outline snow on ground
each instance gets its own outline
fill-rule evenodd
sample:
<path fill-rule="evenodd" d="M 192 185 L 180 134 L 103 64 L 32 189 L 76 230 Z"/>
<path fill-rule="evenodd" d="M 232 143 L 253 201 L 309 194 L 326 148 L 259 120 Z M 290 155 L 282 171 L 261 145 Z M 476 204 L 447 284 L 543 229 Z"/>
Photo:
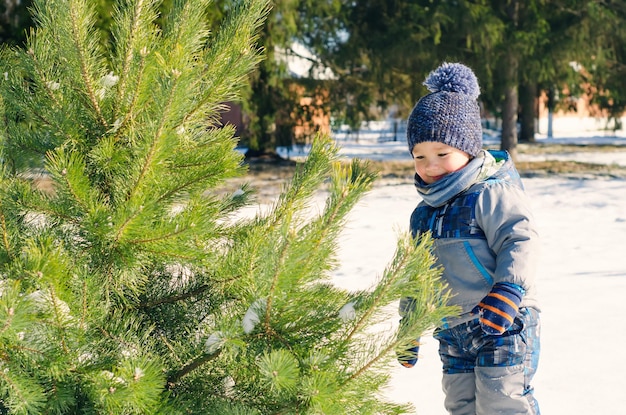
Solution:
<path fill-rule="evenodd" d="M 534 383 L 543 413 L 560 415 L 625 413 L 626 364 L 621 356 L 621 346 L 626 340 L 623 317 L 626 313 L 626 262 L 623 255 L 626 242 L 626 181 L 617 179 L 575 180 L 555 177 L 525 179 L 526 188 L 531 197 L 543 244 L 542 258 L 537 276 L 542 304 L 542 353 L 540 367 Z M 411 183 L 377 187 L 353 210 L 342 240 L 339 255 L 342 264 L 334 277 L 338 285 L 351 289 L 368 288 L 380 274 L 392 255 L 398 229 L 407 229 L 409 215 L 419 199 Z M 443 394 L 440 387 L 441 371 L 436 341 L 427 335 L 420 351 L 420 362 L 412 369 L 395 366 L 388 396 L 396 401 L 413 403 L 420 415 L 444 415 Z"/>
<path fill-rule="evenodd" d="M 555 176 L 523 179 L 532 202 L 542 241 L 542 255 L 537 277 L 542 305 L 542 351 L 539 369 L 533 384 L 543 413 L 555 415 L 574 415 L 626 413 L 626 363 L 621 348 L 626 341 L 623 318 L 626 314 L 626 181 L 622 179 L 575 179 Z M 392 257 L 398 232 L 408 229 L 409 215 L 419 200 L 412 183 L 383 184 L 377 185 L 354 209 L 342 237 L 339 254 L 341 264 L 335 275 L 336 284 L 351 289 L 363 289 L 371 286 Z M 419 415 L 445 415 L 441 386 L 441 367 L 437 351 L 437 341 L 426 335 L 420 351 L 420 360 L 414 368 L 407 369 L 395 364 L 391 369 L 393 374 L 387 396 L 395 401 L 413 403 Z M 624 145 L 624 149 L 607 152 L 579 152 L 545 155 L 545 159 L 569 160 L 626 165 L 626 137 L 601 135 L 594 139 L 587 134 L 549 140 L 555 143 L 595 143 Z M 404 141 L 379 143 L 374 140 L 362 140 L 358 144 L 347 140 L 341 143 L 345 157 L 384 159 L 410 159 Z M 389 323 L 392 328 L 398 322 L 394 320 Z M 547 139 L 539 137 L 540 141 L 548 143 Z"/>

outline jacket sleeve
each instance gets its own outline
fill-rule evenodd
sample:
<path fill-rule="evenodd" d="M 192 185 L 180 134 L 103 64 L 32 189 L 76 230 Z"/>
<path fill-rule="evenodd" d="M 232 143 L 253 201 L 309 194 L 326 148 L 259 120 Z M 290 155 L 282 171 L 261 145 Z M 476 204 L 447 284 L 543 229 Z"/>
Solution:
<path fill-rule="evenodd" d="M 526 289 L 534 285 L 535 272 L 539 247 L 539 240 L 528 198 L 523 190 L 510 182 L 502 181 L 496 181 L 488 184 L 483 190 L 476 203 L 476 220 L 485 234 L 486 240 L 496 259 L 496 267 L 494 273 L 494 283 L 501 282 L 508 282 L 516 284 Z"/>

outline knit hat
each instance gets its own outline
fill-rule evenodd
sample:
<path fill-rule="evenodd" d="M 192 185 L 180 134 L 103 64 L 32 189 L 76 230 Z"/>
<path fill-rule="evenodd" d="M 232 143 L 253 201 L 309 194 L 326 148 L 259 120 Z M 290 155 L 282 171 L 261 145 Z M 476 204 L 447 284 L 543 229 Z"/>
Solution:
<path fill-rule="evenodd" d="M 460 63 L 444 63 L 429 74 L 424 83 L 431 93 L 421 98 L 417 103 L 408 119 L 407 128 L 407 139 L 410 153 L 416 144 L 423 142 L 440 142 L 456 148 L 465 152 L 474 157 L 479 153 L 482 147 L 482 131 L 480 110 L 477 99 L 480 94 L 480 90 L 476 76 L 470 68 Z"/>

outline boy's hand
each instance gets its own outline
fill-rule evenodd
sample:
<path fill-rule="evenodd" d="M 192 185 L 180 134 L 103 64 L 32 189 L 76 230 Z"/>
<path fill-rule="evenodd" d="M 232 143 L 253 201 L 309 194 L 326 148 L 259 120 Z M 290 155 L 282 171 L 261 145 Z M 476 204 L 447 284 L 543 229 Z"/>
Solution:
<path fill-rule="evenodd" d="M 488 295 L 481 301 L 477 307 L 479 315 L 479 320 L 484 333 L 492 335 L 501 335 L 511 326 L 518 311 L 524 292 L 523 288 L 515 284 L 509 283 L 496 283 Z"/>
<path fill-rule="evenodd" d="M 405 350 L 401 350 L 397 351 L 397 358 L 399 363 L 403 366 L 407 368 L 412 368 L 416 364 L 418 360 L 419 344 L 419 338 L 413 341 L 413 347 L 410 347 Z"/>
<path fill-rule="evenodd" d="M 397 359 L 404 367 L 411 368 L 417 363 L 419 348 L 419 338 L 417 338 L 409 345 L 396 351 Z M 411 312 L 415 311 L 415 299 L 410 297 L 404 297 L 400 300 L 399 309 L 399 314 L 404 317 L 400 320 L 399 331 L 399 335 L 401 334 L 404 326 Z"/>

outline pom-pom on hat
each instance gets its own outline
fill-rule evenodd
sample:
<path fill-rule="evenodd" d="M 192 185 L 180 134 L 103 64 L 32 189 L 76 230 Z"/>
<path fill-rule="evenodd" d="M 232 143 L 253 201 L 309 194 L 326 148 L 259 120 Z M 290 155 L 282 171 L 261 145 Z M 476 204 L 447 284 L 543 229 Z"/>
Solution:
<path fill-rule="evenodd" d="M 410 153 L 415 145 L 422 142 L 440 142 L 456 148 L 465 152 L 474 158 L 482 148 L 482 130 L 479 105 L 477 99 L 480 94 L 480 89 L 477 78 L 470 68 L 460 63 L 444 63 L 429 74 L 424 83 L 431 93 L 421 98 L 412 111 L 408 119 L 407 128 L 407 139 Z"/>

